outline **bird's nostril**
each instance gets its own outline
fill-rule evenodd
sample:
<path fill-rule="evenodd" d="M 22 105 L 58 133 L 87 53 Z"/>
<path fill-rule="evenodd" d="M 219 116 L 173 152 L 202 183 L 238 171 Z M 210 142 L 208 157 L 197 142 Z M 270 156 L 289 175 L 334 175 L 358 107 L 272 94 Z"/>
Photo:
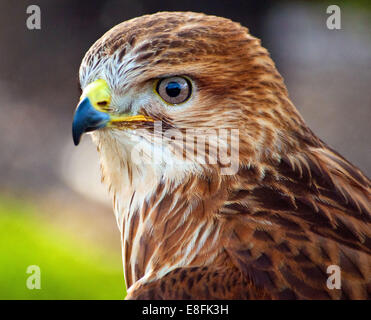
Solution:
<path fill-rule="evenodd" d="M 104 107 L 108 105 L 108 101 L 101 101 L 97 102 L 97 106 L 98 105 L 102 107 Z"/>

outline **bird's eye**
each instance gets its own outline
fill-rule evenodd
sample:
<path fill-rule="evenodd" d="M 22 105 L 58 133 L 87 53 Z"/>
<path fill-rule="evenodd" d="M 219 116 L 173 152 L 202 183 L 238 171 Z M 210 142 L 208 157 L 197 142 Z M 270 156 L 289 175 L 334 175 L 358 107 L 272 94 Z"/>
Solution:
<path fill-rule="evenodd" d="M 170 78 L 165 78 L 158 81 L 156 88 L 156 90 L 160 97 L 166 102 L 170 104 L 179 104 L 184 102 L 190 97 L 191 93 L 191 83 L 188 79 L 181 77 L 168 77 Z"/>

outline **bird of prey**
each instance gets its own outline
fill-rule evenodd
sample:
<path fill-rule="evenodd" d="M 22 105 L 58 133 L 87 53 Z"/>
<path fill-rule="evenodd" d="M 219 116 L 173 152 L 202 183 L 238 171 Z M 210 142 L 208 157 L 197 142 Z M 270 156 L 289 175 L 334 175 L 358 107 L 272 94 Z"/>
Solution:
<path fill-rule="evenodd" d="M 79 72 L 82 94 L 73 119 L 73 138 L 76 146 L 84 132 L 90 132 L 100 155 L 102 179 L 112 194 L 114 210 L 122 236 L 124 273 L 127 289 L 127 299 L 366 299 L 371 297 L 371 232 L 370 181 L 361 171 L 324 143 L 310 130 L 289 98 L 283 79 L 260 40 L 250 35 L 248 29 L 228 19 L 191 12 L 161 12 L 126 21 L 114 27 L 93 44 L 84 57 Z M 196 153 L 195 142 L 186 135 L 193 129 L 197 130 L 196 138 L 205 141 L 204 149 L 200 148 L 200 155 L 222 148 L 237 165 L 231 174 L 225 160 L 208 161 L 207 157 L 186 157 Z M 216 136 L 206 134 L 207 130 L 216 131 Z M 161 156 L 157 160 L 152 157 L 157 151 Z"/>

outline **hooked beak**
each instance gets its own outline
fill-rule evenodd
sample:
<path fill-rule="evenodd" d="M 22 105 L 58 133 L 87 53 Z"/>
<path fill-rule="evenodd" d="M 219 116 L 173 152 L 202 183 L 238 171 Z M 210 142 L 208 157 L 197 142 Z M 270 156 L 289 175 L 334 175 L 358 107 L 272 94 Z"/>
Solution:
<path fill-rule="evenodd" d="M 121 124 L 127 124 L 135 122 L 153 122 L 154 120 L 150 117 L 142 115 L 113 115 L 109 113 L 111 98 L 111 91 L 106 81 L 102 79 L 98 79 L 90 84 L 85 88 L 75 112 L 72 127 L 72 132 L 74 144 L 77 146 L 79 143 L 82 135 L 86 132 L 92 131 L 109 126 L 115 127 Z"/>
<path fill-rule="evenodd" d="M 88 97 L 84 97 L 81 101 L 77 107 L 74 117 L 72 127 L 73 140 L 76 147 L 79 143 L 83 133 L 93 131 L 102 128 L 106 126 L 110 119 L 110 115 L 108 113 L 102 112 L 94 108 L 91 103 Z"/>

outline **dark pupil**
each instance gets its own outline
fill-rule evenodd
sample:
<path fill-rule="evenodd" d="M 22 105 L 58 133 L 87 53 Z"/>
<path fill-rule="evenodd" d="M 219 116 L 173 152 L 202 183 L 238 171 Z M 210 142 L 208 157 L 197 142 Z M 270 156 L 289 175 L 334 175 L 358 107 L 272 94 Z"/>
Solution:
<path fill-rule="evenodd" d="M 166 93 L 171 97 L 175 97 L 179 95 L 181 91 L 181 85 L 177 82 L 169 82 L 166 86 Z"/>

